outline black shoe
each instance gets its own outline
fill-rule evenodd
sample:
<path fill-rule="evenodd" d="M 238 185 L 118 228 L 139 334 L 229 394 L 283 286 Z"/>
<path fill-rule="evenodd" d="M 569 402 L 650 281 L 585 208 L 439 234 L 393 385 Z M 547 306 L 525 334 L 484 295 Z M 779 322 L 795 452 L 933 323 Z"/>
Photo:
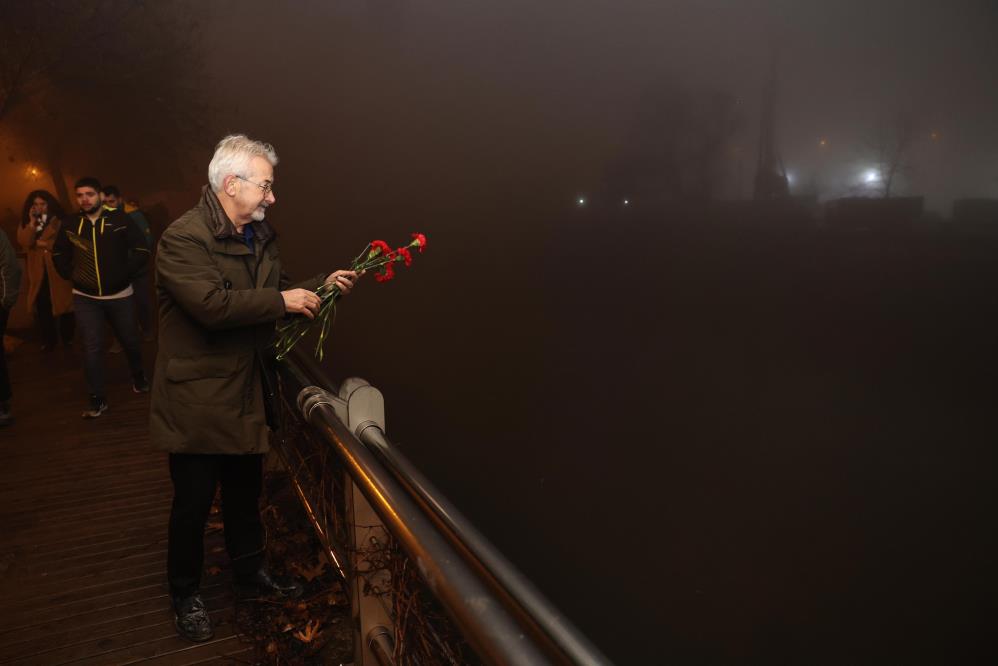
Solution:
<path fill-rule="evenodd" d="M 104 398 L 98 396 L 92 395 L 90 397 L 90 408 L 83 412 L 83 418 L 91 419 L 99 417 L 109 408 Z"/>
<path fill-rule="evenodd" d="M 234 583 L 234 589 L 237 596 L 243 598 L 294 599 L 300 597 L 303 592 L 303 586 L 294 580 L 274 580 L 266 569 L 261 568 L 254 575 L 247 577 L 236 576 Z"/>
<path fill-rule="evenodd" d="M 150 386 L 142 371 L 133 377 L 133 392 L 138 393 L 148 393 L 150 390 Z"/>
<path fill-rule="evenodd" d="M 198 592 L 183 599 L 173 598 L 173 604 L 175 615 L 175 628 L 180 636 L 193 642 L 202 642 L 211 639 L 214 635 L 212 624 L 206 608 Z"/>

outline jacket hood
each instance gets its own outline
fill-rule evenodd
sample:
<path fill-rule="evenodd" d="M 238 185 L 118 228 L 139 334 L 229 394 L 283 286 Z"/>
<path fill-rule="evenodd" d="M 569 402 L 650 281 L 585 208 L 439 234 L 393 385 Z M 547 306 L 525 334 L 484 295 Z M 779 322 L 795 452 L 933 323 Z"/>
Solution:
<path fill-rule="evenodd" d="M 235 236 L 235 226 L 228 217 L 218 198 L 209 185 L 204 185 L 202 192 L 201 205 L 205 207 L 207 211 L 212 234 L 216 239 L 221 240 Z M 251 223 L 255 237 L 263 244 L 268 241 L 277 234 L 270 225 L 265 221 L 255 221 Z"/>

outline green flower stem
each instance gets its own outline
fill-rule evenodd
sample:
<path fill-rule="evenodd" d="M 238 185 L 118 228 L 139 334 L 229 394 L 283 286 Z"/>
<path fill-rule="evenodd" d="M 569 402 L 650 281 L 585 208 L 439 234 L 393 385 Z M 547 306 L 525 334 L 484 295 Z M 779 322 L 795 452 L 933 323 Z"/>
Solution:
<path fill-rule="evenodd" d="M 314 319 L 309 319 L 304 316 L 296 316 L 286 323 L 277 327 L 278 338 L 275 344 L 275 356 L 278 361 L 283 360 L 297 344 L 315 325 L 319 325 L 319 335 L 315 350 L 315 357 L 321 361 L 324 355 L 323 347 L 336 316 L 336 302 L 342 294 L 336 283 L 324 283 L 315 291 L 321 300 L 319 309 Z M 351 271 L 359 273 L 363 271 L 375 270 L 390 263 L 404 260 L 400 254 L 389 258 L 378 251 L 370 257 L 370 243 L 364 249 L 351 263 Z M 414 241 L 405 247 L 415 247 L 419 244 Z"/>

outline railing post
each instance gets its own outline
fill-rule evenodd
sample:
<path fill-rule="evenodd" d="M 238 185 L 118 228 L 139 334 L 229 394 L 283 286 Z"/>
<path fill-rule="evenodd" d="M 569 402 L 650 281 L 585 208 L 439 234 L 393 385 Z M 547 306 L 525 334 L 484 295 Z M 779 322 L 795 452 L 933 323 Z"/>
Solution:
<path fill-rule="evenodd" d="M 354 579 L 351 586 L 351 600 L 355 631 L 355 656 L 358 666 L 394 665 L 394 627 L 391 615 L 392 591 L 391 572 L 377 564 L 383 558 L 378 556 L 390 541 L 390 537 L 382 522 L 357 485 L 347 476 L 348 501 L 347 514 L 352 533 Z M 351 377 L 341 384 L 339 396 L 345 405 L 345 414 L 340 413 L 341 420 L 355 433 L 371 425 L 385 428 L 384 405 L 382 394 L 363 380 Z"/>

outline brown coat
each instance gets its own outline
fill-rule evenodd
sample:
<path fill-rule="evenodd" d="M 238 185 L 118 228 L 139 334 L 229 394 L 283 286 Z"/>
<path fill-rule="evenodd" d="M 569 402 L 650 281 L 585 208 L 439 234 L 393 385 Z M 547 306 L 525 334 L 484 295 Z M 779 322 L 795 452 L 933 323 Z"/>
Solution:
<path fill-rule="evenodd" d="M 282 271 L 275 231 L 265 222 L 253 222 L 255 253 L 250 251 L 226 215 L 214 193 L 206 186 L 199 204 L 170 225 L 159 240 L 156 262 L 156 287 L 159 304 L 159 345 L 152 386 L 150 432 L 155 448 L 175 453 L 233 454 L 261 453 L 268 450 L 267 424 L 261 376 L 264 364 L 272 361 L 275 322 L 286 314 L 280 291 L 291 287 Z M 321 274 L 297 286 L 314 290 L 323 282 Z"/>
<path fill-rule="evenodd" d="M 26 261 L 28 281 L 26 302 L 29 312 L 35 313 L 37 300 L 43 279 L 47 272 L 53 315 L 59 315 L 72 311 L 72 284 L 59 275 L 53 263 L 52 250 L 56 237 L 61 226 L 61 220 L 52 219 L 37 240 L 33 224 L 19 226 L 17 232 L 18 243 L 26 253 Z"/>

